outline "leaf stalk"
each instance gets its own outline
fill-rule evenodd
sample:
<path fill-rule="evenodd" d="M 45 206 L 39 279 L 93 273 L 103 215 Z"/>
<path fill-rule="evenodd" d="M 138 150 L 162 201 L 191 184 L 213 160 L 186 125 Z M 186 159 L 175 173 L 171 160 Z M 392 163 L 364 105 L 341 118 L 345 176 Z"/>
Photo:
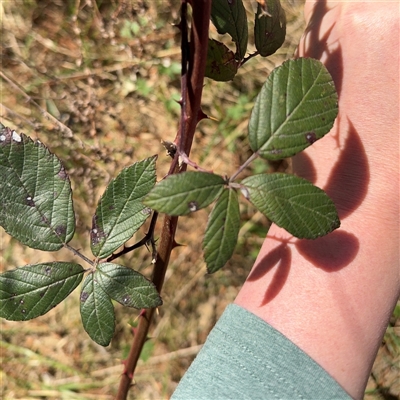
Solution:
<path fill-rule="evenodd" d="M 259 156 L 258 152 L 254 152 L 238 169 L 229 179 L 229 183 L 233 182 L 237 177 L 240 173 L 241 173 Z"/>

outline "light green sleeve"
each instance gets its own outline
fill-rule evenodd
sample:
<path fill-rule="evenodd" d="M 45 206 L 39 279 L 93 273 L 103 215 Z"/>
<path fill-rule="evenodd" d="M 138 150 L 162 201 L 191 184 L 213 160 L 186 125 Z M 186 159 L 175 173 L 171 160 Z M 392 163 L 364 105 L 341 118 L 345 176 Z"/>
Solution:
<path fill-rule="evenodd" d="M 172 396 L 172 400 L 210 400 L 227 399 L 238 400 L 273 399 L 303 400 L 346 399 L 352 399 L 339 385 L 336 381 L 305 353 L 283 335 L 255 315 L 236 305 L 230 304 L 227 308 L 209 335 L 202 349 L 182 379 Z"/>

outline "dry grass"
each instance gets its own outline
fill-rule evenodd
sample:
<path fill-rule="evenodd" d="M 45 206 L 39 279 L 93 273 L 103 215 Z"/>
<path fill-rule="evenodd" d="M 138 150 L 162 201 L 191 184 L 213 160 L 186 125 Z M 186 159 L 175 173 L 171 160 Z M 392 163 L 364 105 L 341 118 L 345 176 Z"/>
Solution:
<path fill-rule="evenodd" d="M 16 1 L 0 3 L 2 23 L 2 56 L 1 111 L 3 124 L 41 140 L 64 161 L 72 181 L 77 219 L 77 234 L 72 243 L 89 255 L 88 232 L 96 203 L 108 182 L 119 170 L 133 162 L 153 154 L 159 154 L 158 168 L 160 177 L 167 171 L 169 160 L 160 144 L 161 139 L 170 141 L 175 137 L 179 108 L 175 101 L 179 98 L 179 68 L 180 54 L 178 32 L 171 24 L 177 21 L 179 0 L 139 1 L 96 1 L 72 0 Z M 137 371 L 131 397 L 145 400 L 168 398 L 226 305 L 232 301 L 250 269 L 265 234 L 265 220 L 244 205 L 243 210 L 249 221 L 244 225 L 235 256 L 223 270 L 212 276 L 206 276 L 199 240 L 199 226 L 205 226 L 207 215 L 204 211 L 179 221 L 177 241 L 185 245 L 174 251 L 163 292 L 164 306 L 160 309 Z M 3 399 L 112 399 L 116 392 L 124 358 L 128 351 L 137 311 L 116 306 L 117 330 L 111 345 L 105 349 L 91 342 L 80 323 L 78 291 L 46 315 L 28 322 L 1 321 L 1 362 L 0 379 Z M 248 115 L 255 95 L 271 69 L 292 53 L 301 33 L 302 23 L 299 5 L 288 7 L 289 24 L 287 44 L 270 60 L 255 58 L 245 65 L 231 85 L 206 81 L 203 111 L 220 121 L 203 121 L 199 127 L 192 158 L 206 167 L 228 174 L 242 161 L 248 151 L 245 135 Z M 374 378 L 370 380 L 368 400 L 384 398 L 382 392 L 398 397 L 400 390 L 395 380 L 399 370 L 399 317 L 389 330 L 374 369 Z M 40 261 L 67 260 L 73 257 L 65 251 L 46 253 L 25 248 L 0 231 L 0 264 L 2 270 Z M 120 262 L 146 273 L 150 272 L 148 251 L 142 250 L 126 256 Z"/>

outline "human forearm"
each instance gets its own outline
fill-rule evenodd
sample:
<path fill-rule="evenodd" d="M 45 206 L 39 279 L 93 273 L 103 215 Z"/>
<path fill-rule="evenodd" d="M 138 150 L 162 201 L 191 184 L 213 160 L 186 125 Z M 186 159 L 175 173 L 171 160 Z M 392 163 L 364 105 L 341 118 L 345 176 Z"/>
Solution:
<path fill-rule="evenodd" d="M 332 74 L 339 93 L 339 116 L 331 133 L 294 160 L 295 172 L 313 181 L 316 185 L 325 189 L 335 202 L 342 222 L 341 228 L 327 237 L 312 241 L 296 240 L 279 228 L 272 227 L 250 276 L 236 299 L 237 303 L 262 318 L 288 337 L 321 365 L 355 398 L 361 398 L 376 351 L 400 290 L 399 273 L 399 54 L 399 3 L 328 3 L 321 1 L 314 5 L 305 7 L 313 24 L 299 47 L 299 55 L 316 57 L 323 61 Z"/>

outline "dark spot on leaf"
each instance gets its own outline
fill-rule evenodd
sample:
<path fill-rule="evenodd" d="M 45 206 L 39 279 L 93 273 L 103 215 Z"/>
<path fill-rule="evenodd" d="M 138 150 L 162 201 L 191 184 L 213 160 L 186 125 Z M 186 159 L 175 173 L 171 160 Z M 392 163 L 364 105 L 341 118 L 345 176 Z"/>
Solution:
<path fill-rule="evenodd" d="M 45 216 L 41 216 L 41 220 L 47 225 L 49 225 L 50 222 L 49 221 L 47 217 Z"/>
<path fill-rule="evenodd" d="M 87 292 L 82 292 L 80 296 L 80 301 L 83 302 L 84 302 L 88 299 L 89 295 Z"/>
<path fill-rule="evenodd" d="M 102 237 L 105 237 L 100 234 L 98 229 L 96 228 L 95 228 L 90 231 L 90 236 L 92 245 L 96 245 L 101 242 Z"/>
<path fill-rule="evenodd" d="M 60 171 L 58 173 L 58 177 L 63 180 L 67 180 L 68 178 L 68 176 L 66 172 L 64 167 L 62 166 L 61 165 Z"/>
<path fill-rule="evenodd" d="M 272 154 L 278 154 L 282 153 L 282 150 L 280 149 L 273 149 L 269 152 Z"/>
<path fill-rule="evenodd" d="M 46 271 L 44 272 L 48 275 L 50 275 L 52 271 L 52 268 L 49 266 L 46 266 L 44 271 Z"/>
<path fill-rule="evenodd" d="M 21 143 L 22 141 L 22 137 L 14 130 L 12 130 L 11 133 L 11 135 L 13 142 L 17 143 Z"/>
<path fill-rule="evenodd" d="M 26 310 L 24 309 L 21 310 L 22 313 L 26 313 Z"/>
<path fill-rule="evenodd" d="M 4 126 L 4 125 L 0 123 L 0 144 L 5 144 L 5 143 L 7 139 L 10 135 L 9 134 L 10 129 Z"/>
<path fill-rule="evenodd" d="M 220 74 L 220 68 L 217 62 L 216 61 L 212 61 L 211 65 L 211 69 L 212 73 L 217 74 L 217 75 Z"/>
<path fill-rule="evenodd" d="M 18 296 L 16 295 L 18 294 L 14 293 L 10 296 L 13 297 Z"/>
<path fill-rule="evenodd" d="M 54 192 L 53 195 L 55 199 L 58 195 L 58 192 Z"/>
<path fill-rule="evenodd" d="M 39 294 L 41 298 L 42 297 L 44 296 L 46 292 L 43 292 Z"/>
<path fill-rule="evenodd" d="M 27 196 L 26 199 L 26 204 L 30 207 L 34 207 L 35 205 L 35 203 L 32 197 L 31 196 Z"/>
<path fill-rule="evenodd" d="M 92 229 L 90 230 L 90 234 L 91 244 L 94 246 L 103 241 L 103 239 L 107 237 L 107 236 L 103 230 L 98 226 L 97 221 L 97 217 L 96 213 L 93 217 L 92 222 Z"/>
<path fill-rule="evenodd" d="M 193 212 L 198 210 L 198 203 L 195 201 L 190 201 L 188 204 L 189 209 L 192 213 Z"/>
<path fill-rule="evenodd" d="M 65 235 L 66 231 L 66 226 L 64 225 L 59 225 L 55 228 L 55 232 L 57 236 L 60 236 Z"/>
<path fill-rule="evenodd" d="M 115 208 L 115 206 L 114 205 L 110 205 L 109 208 L 109 210 L 114 210 Z"/>
<path fill-rule="evenodd" d="M 274 32 L 272 32 L 266 31 L 265 34 L 266 38 L 271 40 L 273 39 L 275 35 Z M 285 96 L 286 98 L 286 93 Z"/>
<path fill-rule="evenodd" d="M 24 300 L 22 298 L 20 301 L 20 304 L 24 304 Z"/>
<path fill-rule="evenodd" d="M 147 215 L 151 214 L 151 210 L 152 212 L 151 208 L 147 207 L 142 210 L 142 214 Z"/>
<path fill-rule="evenodd" d="M 6 145 L 12 143 L 10 142 L 17 143 L 17 144 L 22 142 L 22 138 L 16 131 L 12 130 L 9 128 L 2 125 L 2 129 L 0 131 L 0 145 Z"/>
<path fill-rule="evenodd" d="M 228 4 L 231 5 L 235 4 L 234 3 L 234 0 L 228 0 Z"/>
<path fill-rule="evenodd" d="M 311 131 L 313 132 L 310 132 L 306 133 L 305 137 L 308 143 L 309 142 L 311 144 L 315 142 L 317 139 L 315 132 Z"/>
<path fill-rule="evenodd" d="M 122 300 L 124 304 L 129 304 L 131 302 L 131 298 L 130 296 L 126 294 L 126 295 L 123 296 Z"/>

